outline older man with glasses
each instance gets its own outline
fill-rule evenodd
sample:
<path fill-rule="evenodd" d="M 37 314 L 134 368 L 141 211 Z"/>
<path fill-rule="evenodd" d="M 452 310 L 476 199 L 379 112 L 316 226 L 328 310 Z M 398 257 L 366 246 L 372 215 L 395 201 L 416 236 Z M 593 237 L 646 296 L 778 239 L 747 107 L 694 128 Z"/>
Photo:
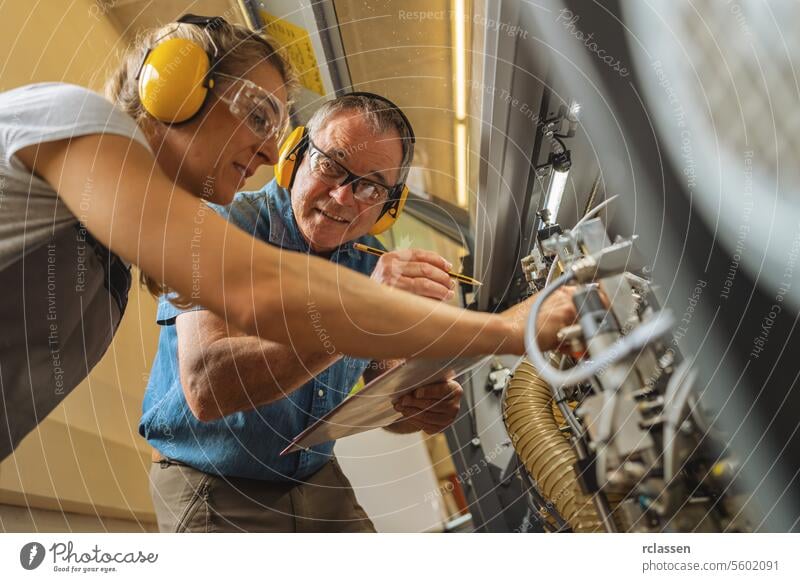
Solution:
<path fill-rule="evenodd" d="M 282 458 L 278 455 L 295 435 L 344 400 L 363 373 L 367 381 L 392 364 L 342 356 L 332 344 L 321 341 L 319 351 L 307 352 L 240 333 L 202 307 L 183 311 L 164 298 L 159 304 L 158 321 L 162 326 L 161 339 L 145 399 L 140 431 L 158 452 L 151 471 L 152 493 L 161 531 L 375 531 L 332 454 L 333 441 Z M 446 272 L 453 267 L 436 253 L 420 250 L 391 251 L 380 258 L 354 250 L 354 241 L 381 248 L 379 241 L 369 234 L 381 220 L 397 215 L 402 189 L 413 154 L 413 131 L 402 112 L 382 97 L 353 93 L 322 105 L 307 125 L 289 136 L 273 181 L 257 192 L 240 193 L 229 207 L 217 209 L 233 223 L 253 236 L 282 248 L 324 257 L 385 283 L 442 301 L 454 297 L 454 283 Z M 396 432 L 440 432 L 453 421 L 459 409 L 462 387 L 452 381 L 423 387 L 397 405 L 405 417 L 387 429 Z M 309 321 L 324 339 L 326 323 L 310 304 Z M 306 269 L 305 262 L 287 254 L 286 269 Z M 375 305 L 375 318 L 392 305 Z"/>

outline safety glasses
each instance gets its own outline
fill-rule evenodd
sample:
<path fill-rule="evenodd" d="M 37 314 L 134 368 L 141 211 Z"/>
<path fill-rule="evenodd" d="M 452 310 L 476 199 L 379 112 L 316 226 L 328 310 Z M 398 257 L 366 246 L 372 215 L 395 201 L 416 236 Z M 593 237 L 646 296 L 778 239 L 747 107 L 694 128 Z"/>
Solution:
<path fill-rule="evenodd" d="M 229 109 L 234 116 L 241 121 L 255 134 L 264 141 L 275 140 L 280 144 L 289 129 L 289 119 L 288 110 L 279 99 L 269 92 L 247 79 L 219 73 L 215 73 L 215 77 L 219 77 L 231 81 L 230 87 L 220 88 L 216 92 L 220 100 L 228 105 Z"/>

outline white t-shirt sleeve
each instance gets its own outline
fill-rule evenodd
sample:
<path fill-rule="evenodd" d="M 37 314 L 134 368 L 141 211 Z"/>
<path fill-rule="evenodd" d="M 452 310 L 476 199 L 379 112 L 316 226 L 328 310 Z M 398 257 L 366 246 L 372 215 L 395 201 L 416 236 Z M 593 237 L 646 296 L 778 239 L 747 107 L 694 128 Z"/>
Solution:
<path fill-rule="evenodd" d="M 61 83 L 40 83 L 0 93 L 0 142 L 6 163 L 20 149 L 36 144 L 93 134 L 114 134 L 132 138 L 149 149 L 146 139 L 134 121 L 101 95 L 79 86 Z"/>
<path fill-rule="evenodd" d="M 0 271 L 39 247 L 61 230 L 79 221 L 59 199 L 54 189 L 46 182 L 30 172 L 15 155 L 20 150 L 33 145 L 94 134 L 113 134 L 131 138 L 151 151 L 145 137 L 132 118 L 117 108 L 102 96 L 82 87 L 61 83 L 43 83 L 23 87 L 0 93 Z M 102 193 L 113 197 L 114 192 Z"/>

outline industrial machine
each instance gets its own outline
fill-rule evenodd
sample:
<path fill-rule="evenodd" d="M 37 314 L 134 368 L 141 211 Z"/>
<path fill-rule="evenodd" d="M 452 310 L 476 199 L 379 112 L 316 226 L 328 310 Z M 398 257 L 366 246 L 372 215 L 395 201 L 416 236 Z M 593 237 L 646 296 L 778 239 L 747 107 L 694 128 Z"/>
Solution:
<path fill-rule="evenodd" d="M 478 295 L 463 298 L 477 309 L 503 309 L 537 292 L 542 299 L 564 286 L 574 285 L 578 324 L 561 330 L 562 349 L 542 354 L 536 344 L 536 312 L 528 320 L 528 356 L 523 359 L 499 357 L 463 381 L 468 403 L 449 437 L 477 531 L 555 532 L 582 531 L 682 532 L 797 531 L 800 523 L 797 476 L 800 472 L 800 447 L 796 422 L 798 362 L 796 262 L 800 251 L 793 132 L 779 120 L 795 119 L 784 72 L 797 43 L 781 43 L 782 25 L 797 9 L 780 2 L 767 12 L 728 3 L 671 4 L 663 9 L 632 1 L 587 3 L 551 0 L 541 3 L 486 3 L 487 20 L 511 23 L 528 36 L 487 30 L 482 85 L 508 89 L 484 93 L 478 193 L 473 216 L 475 274 L 486 282 Z M 777 117 L 764 124 L 769 106 Z"/>
<path fill-rule="evenodd" d="M 715 412 L 702 408 L 696 371 L 679 347 L 680 322 L 664 308 L 659 287 L 648 277 L 649 268 L 636 247 L 636 238 L 610 240 L 601 219 L 594 217 L 612 198 L 592 209 L 570 230 L 548 221 L 550 210 L 541 211 L 533 251 L 521 261 L 530 294 L 539 294 L 525 328 L 528 356 L 506 367 L 498 360 L 487 374 L 487 390 L 497 395 L 508 438 L 500 444 L 514 450 L 498 487 L 515 492 L 520 512 L 517 531 L 639 531 L 751 531 L 754 525 L 743 508 L 743 500 L 752 494 L 738 479 L 740 460 L 727 444 L 729 436 L 711 425 Z M 550 294 L 571 284 L 579 322 L 560 331 L 561 350 L 543 355 L 535 341 L 539 308 Z M 469 448 L 482 444 L 475 426 Z M 698 286 L 689 304 L 695 306 L 704 286 Z"/>
<path fill-rule="evenodd" d="M 646 266 L 637 255 L 634 240 L 609 241 L 601 221 L 589 214 L 568 232 L 546 223 L 531 255 L 522 260 L 531 289 L 540 293 L 527 330 L 529 358 L 517 365 L 503 393 L 503 416 L 512 444 L 527 475 L 534 490 L 532 516 L 547 531 L 748 531 L 751 527 L 736 498 L 744 494 L 734 481 L 739 462 L 726 445 L 726 436 L 709 429 L 709 415 L 697 400 L 696 374 L 672 335 L 676 321 L 662 310 L 658 289 L 646 276 Z M 578 283 L 574 298 L 579 322 L 560 331 L 565 353 L 542 355 L 535 341 L 538 305 L 552 292 L 569 283 Z"/>

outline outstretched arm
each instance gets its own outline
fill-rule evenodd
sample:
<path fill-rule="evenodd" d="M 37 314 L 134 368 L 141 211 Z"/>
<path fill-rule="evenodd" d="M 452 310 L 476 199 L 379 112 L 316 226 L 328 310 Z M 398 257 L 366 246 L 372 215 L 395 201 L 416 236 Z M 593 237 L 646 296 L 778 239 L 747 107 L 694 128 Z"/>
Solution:
<path fill-rule="evenodd" d="M 16 156 L 57 191 L 62 200 L 96 238 L 121 257 L 139 266 L 143 271 L 203 305 L 244 332 L 311 350 L 323 350 L 319 330 L 323 330 L 336 351 L 364 357 L 473 354 L 498 352 L 523 353 L 523 318 L 519 309 L 500 316 L 467 311 L 375 283 L 367 277 L 309 255 L 283 252 L 257 241 L 219 217 L 200 200 L 174 184 L 160 170 L 151 154 L 142 146 L 128 138 L 112 135 L 90 135 L 27 147 Z M 557 316 L 565 320 L 574 318 L 574 313 Z"/>

